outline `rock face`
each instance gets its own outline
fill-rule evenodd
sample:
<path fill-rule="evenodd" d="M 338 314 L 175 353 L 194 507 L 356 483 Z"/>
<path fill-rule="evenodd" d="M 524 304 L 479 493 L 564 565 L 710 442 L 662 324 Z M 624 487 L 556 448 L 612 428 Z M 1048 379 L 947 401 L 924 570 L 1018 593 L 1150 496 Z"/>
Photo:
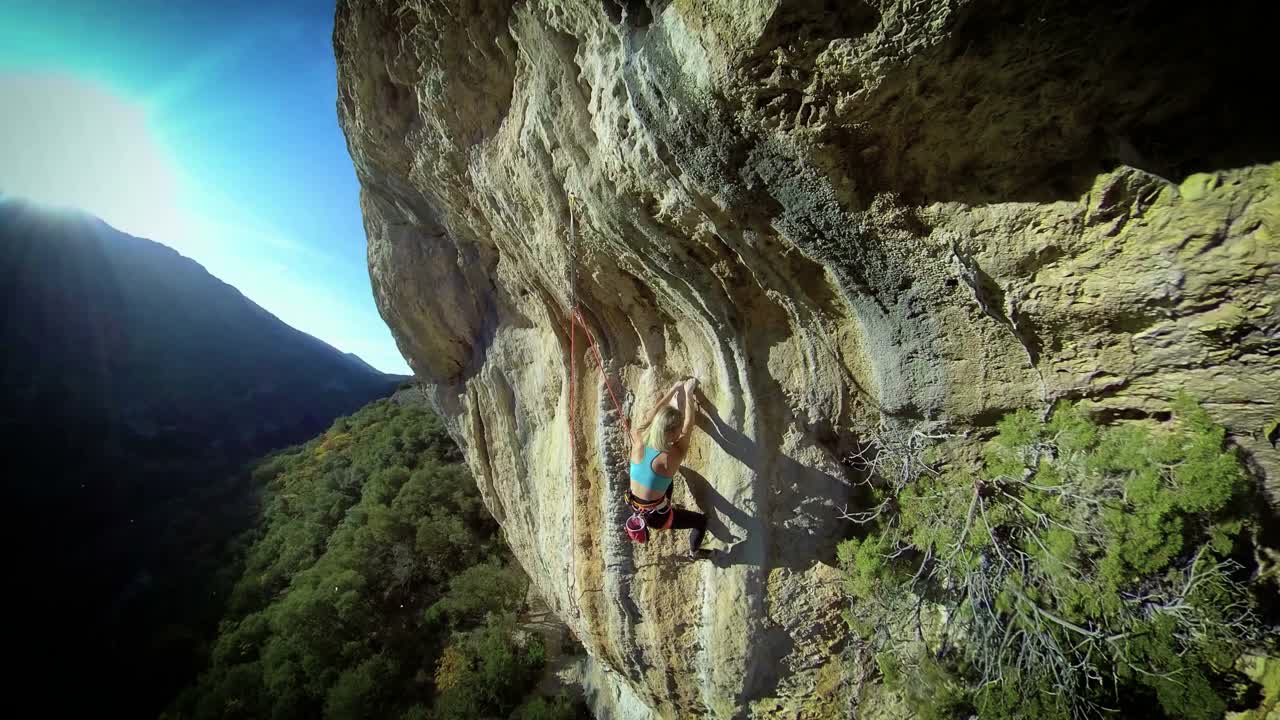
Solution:
<path fill-rule="evenodd" d="M 1161 416 L 1179 389 L 1195 395 L 1230 430 L 1275 491 L 1280 462 L 1264 430 L 1278 416 L 1280 149 L 1251 73 L 1270 64 L 1263 22 L 1231 7 L 1180 15 L 1166 2 L 1111 3 L 875 2 L 500 0 L 339 1 L 334 39 L 339 71 L 339 113 L 361 183 L 373 290 L 402 350 L 452 424 L 491 508 L 541 593 L 603 667 L 602 717 L 843 717 L 839 578 L 832 566 L 835 542 L 850 530 L 837 511 L 855 498 L 856 475 L 846 457 L 879 432 L 920 429 L 959 432 L 989 427 L 1006 410 L 1083 396 L 1113 417 Z M 709 513 L 717 563 L 679 564 L 680 534 L 633 546 L 623 535 L 626 439 L 604 383 L 606 375 L 633 420 L 668 384 L 687 374 L 702 378 L 706 410 L 674 497 Z M 582 333 L 568 333 L 575 292 L 587 329 L 605 361 L 602 375 Z"/>

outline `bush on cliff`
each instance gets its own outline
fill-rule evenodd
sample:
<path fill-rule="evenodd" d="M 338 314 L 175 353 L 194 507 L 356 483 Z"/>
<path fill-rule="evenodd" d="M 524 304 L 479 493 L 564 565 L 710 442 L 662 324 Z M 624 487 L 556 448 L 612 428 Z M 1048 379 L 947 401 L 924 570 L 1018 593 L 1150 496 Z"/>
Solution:
<path fill-rule="evenodd" d="M 856 635 L 860 663 L 876 662 L 881 682 L 922 716 L 953 717 L 977 711 L 981 717 L 1080 718 L 1116 711 L 1170 717 L 1217 718 L 1230 707 L 1246 705 L 1252 685 L 1234 669 L 1244 650 L 1263 644 L 1264 634 L 1251 591 L 1250 508 L 1246 473 L 1234 451 L 1225 446 L 1224 434 L 1193 401 L 1178 401 L 1173 422 L 1099 426 L 1078 406 L 1061 404 L 1047 422 L 1028 410 L 1004 417 L 977 468 L 958 466 L 943 472 L 929 468 L 908 485 L 876 478 L 868 482 L 882 512 L 853 516 L 864 521 L 864 534 L 841 545 L 839 554 L 851 602 L 846 617 Z"/>

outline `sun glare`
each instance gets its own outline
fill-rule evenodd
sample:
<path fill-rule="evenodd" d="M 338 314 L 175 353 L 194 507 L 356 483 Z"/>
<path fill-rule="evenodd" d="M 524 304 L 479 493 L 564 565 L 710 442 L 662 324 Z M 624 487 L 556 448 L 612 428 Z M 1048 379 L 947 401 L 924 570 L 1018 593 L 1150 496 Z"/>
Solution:
<path fill-rule="evenodd" d="M 98 216 L 118 229 L 180 248 L 190 240 L 191 229 L 179 210 L 177 177 L 167 156 L 151 131 L 145 107 L 120 96 L 103 87 L 67 75 L 24 73 L 0 73 L 0 96 L 6 109 L 0 115 L 0 192 L 54 206 L 78 208 Z"/>

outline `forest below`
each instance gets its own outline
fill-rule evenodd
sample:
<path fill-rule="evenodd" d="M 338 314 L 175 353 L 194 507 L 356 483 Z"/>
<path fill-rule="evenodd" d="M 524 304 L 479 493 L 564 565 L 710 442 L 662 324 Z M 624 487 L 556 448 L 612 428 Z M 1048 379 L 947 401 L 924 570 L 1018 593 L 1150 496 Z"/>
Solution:
<path fill-rule="evenodd" d="M 456 447 L 434 414 L 383 399 L 335 422 L 328 431 L 307 443 L 271 454 L 251 468 L 252 483 L 261 492 L 262 520 L 245 540 L 224 617 L 210 649 L 208 667 L 163 716 L 169 718 L 511 718 L 515 720 L 568 720 L 585 711 L 566 697 L 544 697 L 536 692 L 546 658 L 539 635 L 520 630 L 518 616 L 525 604 L 529 581 L 513 560 Z"/>

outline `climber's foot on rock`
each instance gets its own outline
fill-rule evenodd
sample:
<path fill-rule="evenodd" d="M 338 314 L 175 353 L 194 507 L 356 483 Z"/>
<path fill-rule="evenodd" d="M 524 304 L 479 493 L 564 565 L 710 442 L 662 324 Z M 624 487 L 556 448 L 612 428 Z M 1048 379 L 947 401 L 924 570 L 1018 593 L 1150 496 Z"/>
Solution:
<path fill-rule="evenodd" d="M 707 548 L 700 548 L 702 549 L 688 551 L 686 554 L 686 558 L 691 561 L 711 559 L 715 558 L 715 551 Z"/>

